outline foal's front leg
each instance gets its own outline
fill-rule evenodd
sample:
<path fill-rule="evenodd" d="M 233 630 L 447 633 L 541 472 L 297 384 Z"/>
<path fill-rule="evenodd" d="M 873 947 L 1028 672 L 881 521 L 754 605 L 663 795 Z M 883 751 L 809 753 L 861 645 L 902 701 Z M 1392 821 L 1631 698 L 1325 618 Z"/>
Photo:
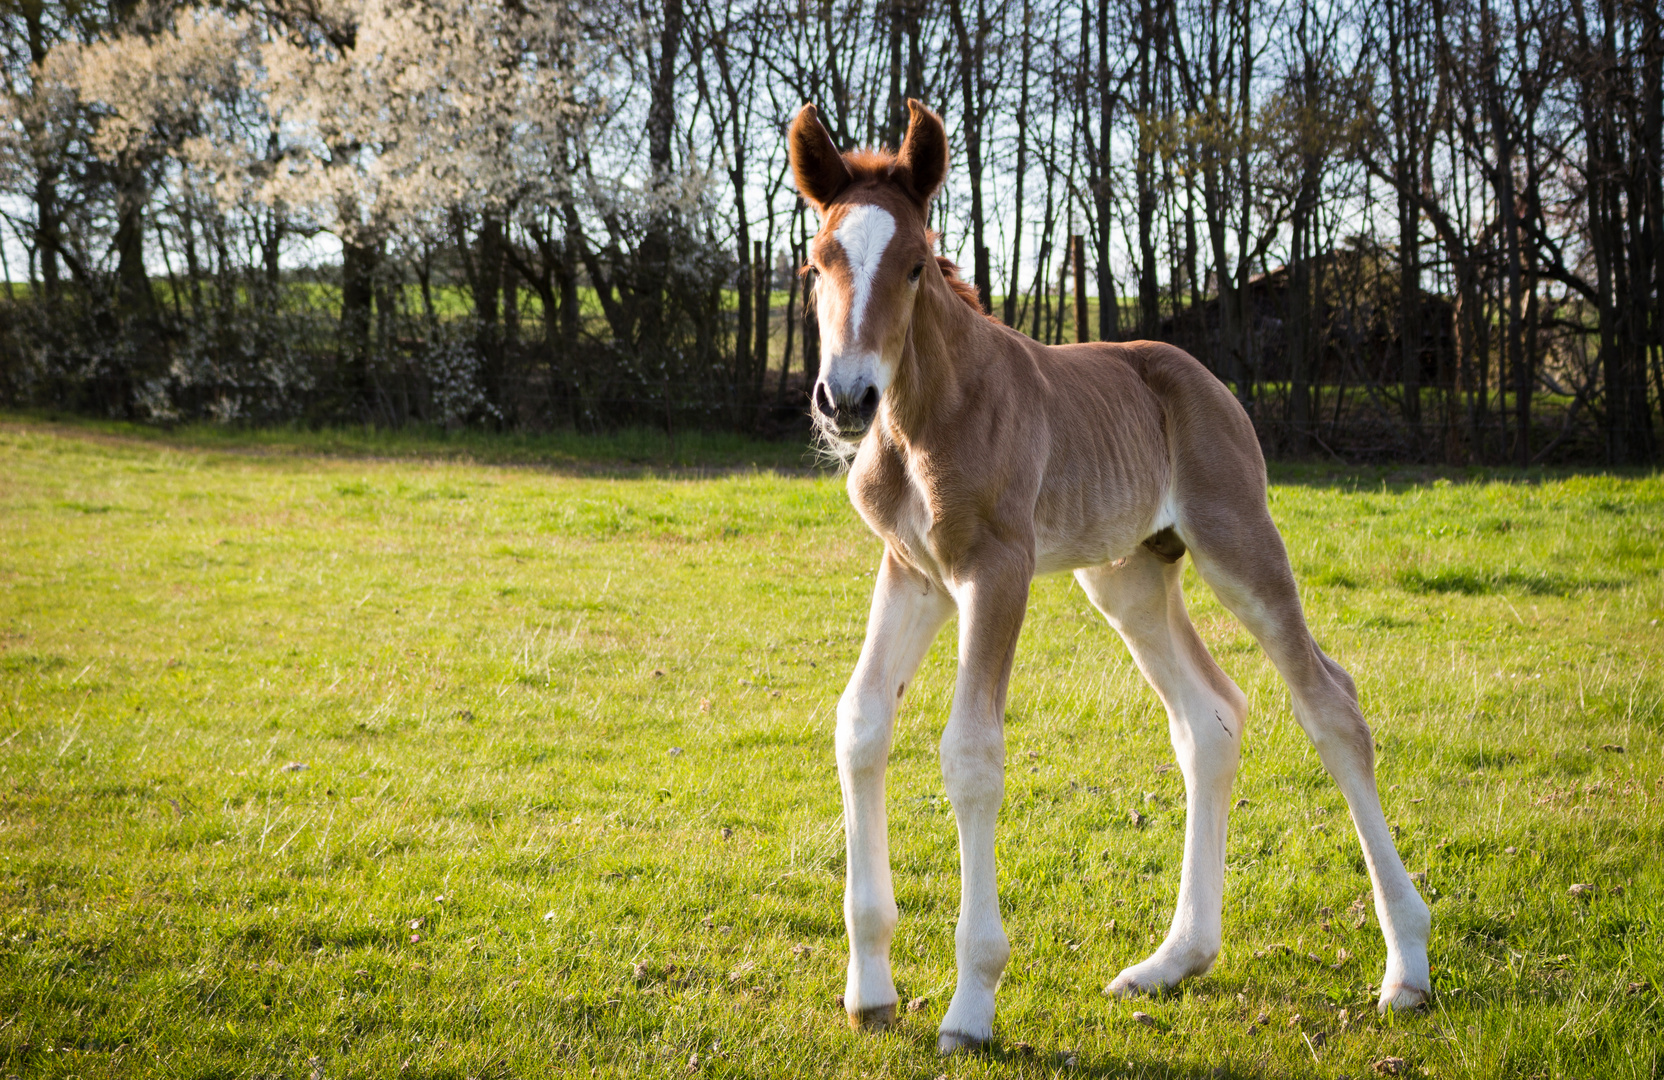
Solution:
<path fill-rule="evenodd" d="M 997 985 L 1011 954 L 1000 916 L 995 863 L 995 826 L 1004 788 L 1003 715 L 1011 666 L 1025 610 L 1033 559 L 1025 553 L 1013 553 L 1008 559 L 989 559 L 980 571 L 954 582 L 954 593 L 960 609 L 959 670 L 950 717 L 941 742 L 940 757 L 946 794 L 951 802 L 958 827 L 961 858 L 961 904 L 956 936 L 957 986 L 939 1031 L 938 1049 L 943 1055 L 978 1047 L 991 1038 Z"/>
<path fill-rule="evenodd" d="M 882 1027 L 894 1022 L 898 998 L 890 971 L 889 949 L 897 918 L 889 865 L 884 781 L 893 723 L 899 702 L 936 634 L 954 608 L 951 600 L 937 587 L 886 552 L 879 572 L 862 653 L 837 709 L 836 750 L 843 801 L 847 851 L 844 915 L 851 946 L 844 1001 L 852 1027 Z"/>

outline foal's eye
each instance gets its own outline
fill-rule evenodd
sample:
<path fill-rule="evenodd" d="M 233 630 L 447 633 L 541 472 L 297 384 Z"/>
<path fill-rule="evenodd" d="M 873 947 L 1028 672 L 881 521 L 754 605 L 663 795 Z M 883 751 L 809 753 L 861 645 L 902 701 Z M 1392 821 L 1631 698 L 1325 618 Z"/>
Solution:
<path fill-rule="evenodd" d="M 925 263 L 920 260 L 912 269 L 909 274 L 908 279 L 909 283 L 916 284 L 920 279 Z"/>

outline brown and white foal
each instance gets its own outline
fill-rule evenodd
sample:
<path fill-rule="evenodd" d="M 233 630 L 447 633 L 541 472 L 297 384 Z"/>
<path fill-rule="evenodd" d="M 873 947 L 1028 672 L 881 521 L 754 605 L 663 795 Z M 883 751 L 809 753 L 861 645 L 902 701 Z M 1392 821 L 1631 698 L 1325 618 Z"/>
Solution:
<path fill-rule="evenodd" d="M 862 652 L 838 707 L 836 741 L 848 851 L 844 911 L 851 946 L 844 1003 L 856 1026 L 890 1024 L 898 1004 L 888 956 L 897 917 L 888 858 L 884 775 L 898 703 L 940 627 L 958 613 L 958 675 L 939 760 L 960 833 L 962 888 L 956 939 L 958 983 L 938 1036 L 944 1054 L 990 1039 L 996 988 L 1011 953 L 998 910 L 994 827 L 1003 796 L 1003 716 L 1009 675 L 1033 576 L 1068 569 L 1124 641 L 1164 705 L 1187 793 L 1186 838 L 1177 906 L 1168 936 L 1151 957 L 1120 972 L 1109 988 L 1122 994 L 1159 991 L 1209 969 L 1220 949 L 1227 819 L 1246 718 L 1245 696 L 1214 662 L 1188 619 L 1181 591 L 1181 559 L 1188 550 L 1202 579 L 1256 637 L 1290 687 L 1295 715 L 1348 801 L 1370 874 L 1387 950 L 1379 1007 L 1411 1008 L 1427 997 L 1429 913 L 1404 870 L 1377 802 L 1372 743 L 1350 676 L 1318 648 L 1306 626 L 1284 546 L 1268 512 L 1264 461 L 1248 418 L 1228 390 L 1186 352 L 1153 342 L 1045 347 L 979 313 L 974 296 L 933 254 L 926 210 L 947 169 L 947 140 L 939 117 L 912 101 L 910 126 L 899 153 L 839 153 L 810 105 L 791 124 L 790 149 L 797 186 L 819 213 L 821 228 L 810 246 L 823 351 L 812 403 L 823 434 L 854 459 L 847 484 L 854 506 L 885 545 Z"/>

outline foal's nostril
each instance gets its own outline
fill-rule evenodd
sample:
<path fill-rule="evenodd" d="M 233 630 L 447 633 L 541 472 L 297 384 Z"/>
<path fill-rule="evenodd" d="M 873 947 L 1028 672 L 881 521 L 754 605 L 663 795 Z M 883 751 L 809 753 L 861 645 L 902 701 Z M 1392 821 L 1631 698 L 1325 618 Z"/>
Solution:
<path fill-rule="evenodd" d="M 859 414 L 863 420 L 870 420 L 875 413 L 879 403 L 879 392 L 875 386 L 869 386 L 858 403 Z"/>
<path fill-rule="evenodd" d="M 817 383 L 813 399 L 813 404 L 816 411 L 829 418 L 835 418 L 837 410 L 826 383 Z"/>

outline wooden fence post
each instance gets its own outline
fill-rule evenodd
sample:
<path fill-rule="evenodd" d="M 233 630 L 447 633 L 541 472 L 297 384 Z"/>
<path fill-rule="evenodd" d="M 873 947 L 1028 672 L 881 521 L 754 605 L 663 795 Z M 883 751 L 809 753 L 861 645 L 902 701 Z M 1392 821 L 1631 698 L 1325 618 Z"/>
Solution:
<path fill-rule="evenodd" d="M 754 369 L 754 384 L 752 388 L 752 399 L 758 402 L 762 399 L 769 356 L 771 287 L 770 268 L 767 263 L 764 241 L 753 241 L 754 309 L 755 324 Z"/>
<path fill-rule="evenodd" d="M 1077 234 L 1070 237 L 1070 244 L 1072 250 L 1075 302 L 1076 340 L 1083 343 L 1091 340 L 1086 291 L 1084 237 Z"/>

